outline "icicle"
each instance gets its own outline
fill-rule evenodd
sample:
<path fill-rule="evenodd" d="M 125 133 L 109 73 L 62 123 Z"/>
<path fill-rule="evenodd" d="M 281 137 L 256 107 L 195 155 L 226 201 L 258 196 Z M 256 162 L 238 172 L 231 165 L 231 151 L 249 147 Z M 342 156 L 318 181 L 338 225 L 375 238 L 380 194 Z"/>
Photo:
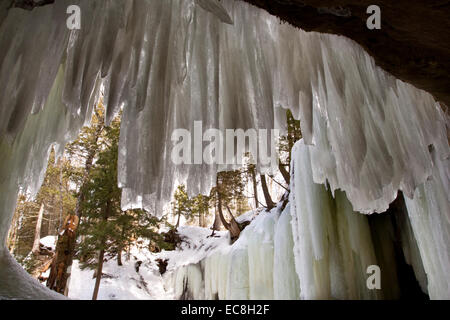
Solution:
<path fill-rule="evenodd" d="M 216 16 L 223 22 L 232 25 L 233 23 L 232 19 L 230 17 L 227 12 L 220 3 L 216 0 L 195 0 L 196 4 L 197 4 L 205 10 L 210 12 Z"/>
<path fill-rule="evenodd" d="M 449 180 L 450 182 L 449 158 L 441 160 L 436 152 L 432 152 L 434 163 L 433 174 L 431 178 L 416 190 L 413 199 L 405 198 L 406 205 L 414 234 L 428 281 L 428 292 L 431 299 L 450 299 L 450 276 L 448 272 L 450 264 L 450 197 Z"/>
<path fill-rule="evenodd" d="M 367 276 L 366 271 L 368 266 L 377 264 L 369 228 L 366 217 L 353 212 L 350 204 L 342 192 L 338 192 L 334 201 L 324 186 L 314 183 L 312 175 L 312 159 L 309 145 L 308 147 L 301 141 L 294 146 L 291 172 L 295 173 L 291 182 L 291 188 L 290 199 L 294 245 L 295 266 L 299 278 L 300 288 L 300 298 L 305 299 L 371 299 L 380 297 L 377 291 L 369 290 L 366 285 Z"/>
<path fill-rule="evenodd" d="M 291 221 L 290 204 L 288 204 L 278 220 L 274 237 L 274 270 L 273 274 L 274 294 L 274 299 L 289 300 L 296 300 L 300 298 L 300 292 L 299 279 L 296 273 L 293 249 L 294 245 L 292 233 Z"/>

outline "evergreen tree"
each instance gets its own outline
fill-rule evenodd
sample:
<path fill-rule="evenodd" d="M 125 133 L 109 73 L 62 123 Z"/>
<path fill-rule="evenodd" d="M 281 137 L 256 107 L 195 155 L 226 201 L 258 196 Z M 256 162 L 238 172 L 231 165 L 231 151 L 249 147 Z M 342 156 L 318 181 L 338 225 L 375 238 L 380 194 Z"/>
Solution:
<path fill-rule="evenodd" d="M 287 185 L 289 185 L 290 181 L 290 176 L 289 172 L 290 166 L 292 149 L 295 143 L 302 138 L 302 135 L 300 125 L 300 121 L 295 119 L 292 114 L 292 112 L 288 109 L 286 112 L 286 118 L 287 134 L 281 137 L 279 143 L 280 158 L 279 165 L 279 169 Z"/>
<path fill-rule="evenodd" d="M 200 227 L 206 227 L 206 217 L 208 216 L 210 204 L 210 198 L 207 196 L 200 194 L 198 195 L 192 199 L 191 204 L 192 208 L 192 212 L 191 221 L 198 217 L 198 223 Z"/>
<path fill-rule="evenodd" d="M 175 228 L 176 230 L 180 224 L 181 216 L 183 216 L 187 219 L 191 219 L 193 216 L 192 204 L 193 202 L 189 197 L 186 191 L 185 185 L 179 185 L 176 190 L 174 194 L 174 199 L 172 202 L 172 206 L 174 215 L 177 216 L 177 222 Z"/>
<path fill-rule="evenodd" d="M 97 267 L 96 284 L 94 290 L 93 299 L 97 298 L 102 271 L 105 253 L 118 252 L 110 248 L 119 242 L 117 228 L 116 220 L 122 213 L 120 205 L 121 201 L 121 191 L 118 187 L 117 176 L 118 145 L 120 129 L 120 118 L 118 117 L 112 121 L 111 126 L 104 128 L 104 134 L 101 141 L 101 150 L 98 155 L 98 159 L 92 167 L 89 173 L 87 182 L 82 186 L 83 200 L 80 205 L 81 210 L 83 214 L 83 219 L 79 229 L 80 235 L 84 235 L 84 241 L 82 241 L 79 254 L 85 258 L 82 267 Z M 98 258 L 93 257 L 98 251 Z M 123 247 L 121 243 L 119 245 Z"/>

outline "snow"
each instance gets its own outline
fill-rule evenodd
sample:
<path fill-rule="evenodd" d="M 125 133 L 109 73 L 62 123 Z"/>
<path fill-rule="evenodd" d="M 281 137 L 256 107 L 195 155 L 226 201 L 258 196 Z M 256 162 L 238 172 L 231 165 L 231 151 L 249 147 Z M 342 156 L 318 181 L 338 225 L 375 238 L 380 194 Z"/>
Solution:
<path fill-rule="evenodd" d="M 159 269 L 155 260 L 155 256 L 146 250 L 139 250 L 134 248 L 132 252 L 132 257 L 129 261 L 124 257 L 122 266 L 118 266 L 116 259 L 109 260 L 104 263 L 103 274 L 108 275 L 102 277 L 100 284 L 98 296 L 98 300 L 165 300 L 173 298 L 170 290 L 166 291 L 163 279 L 159 273 Z M 91 300 L 96 279 L 93 277 L 94 271 L 89 269 L 81 270 L 79 266 L 79 260 L 74 260 L 72 267 L 72 271 L 70 280 L 68 297 L 72 299 L 87 300 Z M 136 261 L 143 261 L 138 272 L 136 272 L 135 265 Z"/>
<path fill-rule="evenodd" d="M 178 229 L 182 242 L 180 247 L 173 251 L 163 251 L 157 255 L 160 259 L 169 259 L 168 270 L 174 270 L 183 266 L 197 263 L 204 259 L 214 251 L 228 246 L 230 241 L 228 232 L 224 231 L 216 231 L 214 237 L 210 237 L 212 230 L 193 226 L 180 226 Z"/>
<path fill-rule="evenodd" d="M 58 237 L 50 235 L 40 239 L 40 244 L 48 248 L 51 248 L 52 252 L 53 250 L 54 252 L 56 245 L 57 238 Z"/>
<path fill-rule="evenodd" d="M 187 189 L 194 194 L 209 191 L 216 180 L 217 165 L 176 166 L 169 160 L 172 149 L 171 134 L 175 128 L 193 129 L 194 121 L 202 121 L 205 128 L 233 129 L 238 128 L 272 129 L 285 127 L 281 108 L 289 108 L 301 122 L 305 145 L 310 145 L 308 183 L 327 184 L 338 199 L 338 190 L 344 191 L 349 201 L 340 217 L 350 225 L 366 231 L 362 218 L 355 218 L 351 211 L 366 213 L 384 212 L 401 189 L 408 199 L 413 229 L 427 273 L 437 277 L 431 284 L 431 296 L 448 297 L 448 278 L 444 279 L 443 266 L 448 265 L 448 196 L 448 162 L 450 151 L 447 135 L 448 117 L 429 94 L 394 78 L 377 67 L 372 59 L 354 42 L 339 36 L 305 32 L 282 23 L 266 12 L 240 1 L 192 0 L 116 1 L 60 0 L 53 4 L 28 11 L 0 5 L 0 86 L 3 90 L 0 100 L 0 235 L 2 241 L 0 273 L 0 296 L 43 298 L 46 294 L 40 291 L 32 292 L 16 289 L 14 279 L 23 275 L 9 263 L 10 257 L 4 245 L 20 186 L 34 195 L 41 185 L 51 144 L 55 144 L 58 156 L 66 142 L 73 140 L 81 127 L 89 120 L 103 83 L 108 122 L 122 106 L 123 116 L 119 150 L 119 182 L 123 189 L 122 208 L 143 207 L 157 215 L 173 193 L 174 183 L 187 181 Z M 327 206 L 328 196 L 322 187 L 315 187 L 296 198 L 306 197 L 304 207 L 291 216 L 307 223 L 293 230 L 295 248 L 306 260 L 296 258 L 303 297 L 346 296 L 340 288 L 342 280 L 334 277 L 340 264 L 329 253 L 335 244 L 324 241 L 329 232 L 330 210 Z M 66 7 L 79 4 L 82 14 L 82 29 L 73 31 L 66 29 Z M 359 244 L 351 239 L 343 243 L 360 252 L 355 261 L 362 263 L 372 259 L 361 252 L 370 244 L 364 240 Z M 252 264 L 270 256 L 270 250 L 265 246 L 247 261 Z M 226 296 L 226 284 L 221 284 L 210 292 Z M 428 218 L 424 226 L 413 221 L 425 211 Z M 314 267 L 305 265 L 322 258 L 330 259 Z M 230 263 L 225 257 L 221 267 L 224 271 Z M 422 193 L 427 200 L 416 199 Z M 259 166 L 261 172 L 269 169 Z"/>
<path fill-rule="evenodd" d="M 26 299 L 41 300 L 48 299 L 57 300 L 66 299 L 65 297 L 53 291 L 50 291 L 35 279 L 31 278 L 27 272 L 19 265 L 6 249 L 0 249 L 0 298 L 3 299 Z"/>
<path fill-rule="evenodd" d="M 180 276 L 179 270 L 195 270 L 195 265 L 215 251 L 229 246 L 229 237 L 227 232 L 222 231 L 216 232 L 216 237 L 207 237 L 212 233 L 209 229 L 192 226 L 183 226 L 178 229 L 179 234 L 182 239 L 181 245 L 172 251 L 163 251 L 159 253 L 152 253 L 145 247 L 133 247 L 130 260 L 126 260 L 126 253 L 123 253 L 122 266 L 118 266 L 116 259 L 109 260 L 104 263 L 103 274 L 107 274 L 101 279 L 98 300 L 162 300 L 174 299 L 177 290 L 173 282 L 173 274 Z M 75 260 L 72 267 L 69 289 L 69 298 L 75 299 L 88 300 L 92 299 L 92 295 L 95 282 L 93 275 L 94 271 L 89 269 L 81 270 L 79 266 L 79 261 Z M 161 277 L 156 259 L 168 260 L 167 272 Z M 137 273 L 135 269 L 136 261 L 143 261 Z M 195 273 L 191 272 L 190 278 L 195 277 Z"/>

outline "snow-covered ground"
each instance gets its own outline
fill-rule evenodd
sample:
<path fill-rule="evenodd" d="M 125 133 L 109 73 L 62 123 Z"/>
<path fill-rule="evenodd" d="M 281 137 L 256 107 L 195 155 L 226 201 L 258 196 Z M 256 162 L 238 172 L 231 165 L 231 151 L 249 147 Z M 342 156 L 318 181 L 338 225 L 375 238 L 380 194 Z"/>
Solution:
<path fill-rule="evenodd" d="M 218 250 L 230 245 L 228 231 L 218 231 L 212 238 L 210 229 L 191 226 L 182 226 L 177 229 L 182 241 L 180 245 L 175 251 L 163 251 L 159 253 L 151 253 L 146 246 L 141 248 L 135 247 L 131 250 L 130 260 L 124 252 L 122 260 L 123 266 L 118 266 L 116 259 L 105 261 L 103 268 L 103 273 L 98 296 L 98 300 L 125 300 L 136 299 L 159 300 L 163 299 L 167 300 L 175 298 L 172 285 L 170 281 L 172 273 L 181 267 L 197 263 Z M 95 281 L 93 277 L 94 271 L 88 269 L 80 270 L 79 261 L 75 260 L 72 267 L 72 273 L 69 286 L 69 298 L 86 300 L 92 298 Z M 162 277 L 160 274 L 157 259 L 168 260 L 167 271 Z M 238 220 L 242 221 L 250 219 L 255 215 L 251 212 L 242 216 Z M 138 273 L 136 269 L 137 261 L 142 261 Z"/>
<path fill-rule="evenodd" d="M 118 266 L 116 258 L 104 263 L 103 272 L 103 276 L 100 285 L 98 297 L 99 300 L 150 300 L 173 299 L 173 295 L 163 287 L 163 279 L 159 273 L 158 267 L 151 254 L 147 253 L 134 251 L 130 260 L 123 258 L 123 266 Z M 95 281 L 93 277 L 94 271 L 89 269 L 81 270 L 79 266 L 79 261 L 75 260 L 73 263 L 69 289 L 69 298 L 74 299 L 88 300 L 92 299 Z M 136 261 L 143 261 L 138 272 L 136 271 L 135 267 Z"/>

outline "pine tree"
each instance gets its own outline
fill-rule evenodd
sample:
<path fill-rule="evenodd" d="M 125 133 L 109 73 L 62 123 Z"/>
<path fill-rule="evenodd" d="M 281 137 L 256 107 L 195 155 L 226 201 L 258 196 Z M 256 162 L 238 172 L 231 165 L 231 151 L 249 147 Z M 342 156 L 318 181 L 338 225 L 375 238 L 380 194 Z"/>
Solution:
<path fill-rule="evenodd" d="M 116 117 L 112 122 L 111 126 L 104 128 L 104 134 L 101 141 L 101 150 L 98 155 L 98 159 L 92 167 L 89 173 L 88 178 L 81 191 L 83 193 L 81 197 L 80 210 L 82 212 L 83 220 L 79 228 L 80 234 L 85 236 L 80 248 L 80 255 L 89 258 L 83 262 L 82 267 L 93 266 L 97 267 L 96 278 L 96 282 L 93 295 L 93 300 L 97 299 L 98 292 L 101 278 L 105 252 L 111 252 L 110 246 L 118 241 L 113 237 L 118 237 L 116 231 L 117 225 L 114 220 L 122 213 L 120 205 L 121 201 L 121 191 L 118 187 L 117 178 L 118 145 L 120 129 L 120 118 Z M 95 263 L 92 255 L 95 251 L 99 253 Z"/>
<path fill-rule="evenodd" d="M 206 227 L 206 218 L 209 212 L 209 206 L 210 198 L 207 196 L 200 194 L 193 198 L 191 203 L 192 207 L 192 215 L 191 220 L 193 220 L 198 217 L 198 223 L 200 227 Z"/>
<path fill-rule="evenodd" d="M 187 220 L 193 217 L 192 205 L 193 201 L 189 197 L 186 191 L 185 185 L 179 185 L 176 190 L 174 194 L 174 199 L 172 203 L 173 213 L 177 217 L 177 221 L 175 227 L 176 230 L 180 224 L 181 216 L 184 216 Z"/>
<path fill-rule="evenodd" d="M 289 109 L 286 111 L 286 115 L 287 135 L 280 137 L 279 148 L 280 154 L 279 169 L 287 185 L 289 185 L 290 181 L 290 176 L 289 172 L 290 164 L 292 156 L 292 149 L 295 143 L 302 138 L 302 135 L 300 125 L 300 121 L 295 119 L 292 114 L 292 113 Z"/>

